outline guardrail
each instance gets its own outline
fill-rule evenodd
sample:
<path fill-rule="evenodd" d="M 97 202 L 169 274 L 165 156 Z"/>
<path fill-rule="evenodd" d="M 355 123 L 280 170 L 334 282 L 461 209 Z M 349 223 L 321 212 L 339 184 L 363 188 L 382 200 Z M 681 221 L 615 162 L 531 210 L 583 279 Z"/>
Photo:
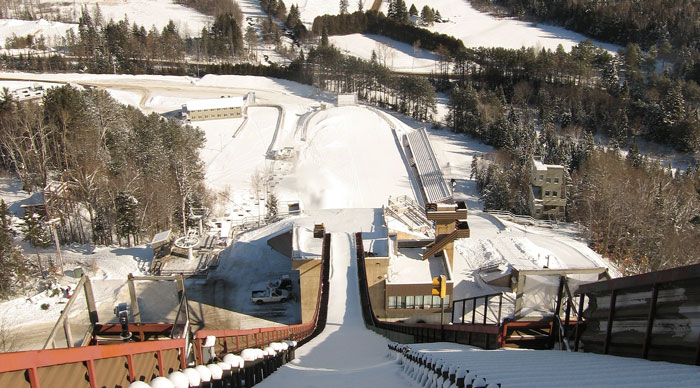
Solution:
<path fill-rule="evenodd" d="M 466 302 L 471 300 L 471 323 L 472 325 L 476 324 L 476 317 L 477 305 L 476 307 L 477 300 L 483 299 L 484 303 L 483 320 L 482 324 L 487 324 L 488 310 L 490 306 L 489 302 L 492 297 L 498 297 L 499 299 L 497 316 L 496 320 L 496 324 L 500 324 L 501 322 L 503 302 L 503 293 L 494 293 L 496 294 L 491 294 L 469 298 L 454 300 L 453 303 L 453 308 L 451 314 L 451 322 L 455 324 L 455 316 L 456 306 L 460 303 L 462 304 L 461 323 L 465 324 L 466 306 Z"/>

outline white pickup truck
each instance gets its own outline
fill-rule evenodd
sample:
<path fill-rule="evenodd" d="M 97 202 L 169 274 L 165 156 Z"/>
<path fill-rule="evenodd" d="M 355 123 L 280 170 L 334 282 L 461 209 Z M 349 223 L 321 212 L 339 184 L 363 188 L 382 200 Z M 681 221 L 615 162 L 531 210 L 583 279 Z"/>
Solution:
<path fill-rule="evenodd" d="M 289 300 L 290 295 L 289 291 L 277 288 L 269 288 L 269 287 L 264 290 L 253 290 L 251 294 L 251 301 L 259 305 L 265 303 L 275 302 L 279 302 L 283 303 Z"/>

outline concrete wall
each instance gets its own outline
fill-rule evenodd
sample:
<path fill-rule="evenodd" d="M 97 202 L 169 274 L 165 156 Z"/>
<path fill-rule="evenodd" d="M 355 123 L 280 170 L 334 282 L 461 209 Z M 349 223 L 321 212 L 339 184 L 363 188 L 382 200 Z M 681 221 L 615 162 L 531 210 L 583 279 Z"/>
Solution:
<path fill-rule="evenodd" d="M 374 313 L 377 317 L 382 318 L 386 317 L 385 310 L 386 281 L 384 276 L 388 273 L 389 262 L 389 258 L 370 257 L 365 259 L 365 264 L 370 298 Z"/>
<path fill-rule="evenodd" d="M 302 324 L 312 320 L 314 315 L 318 298 L 319 286 L 322 269 L 321 260 L 292 260 L 291 266 L 293 270 L 299 271 L 301 300 L 302 320 Z"/>

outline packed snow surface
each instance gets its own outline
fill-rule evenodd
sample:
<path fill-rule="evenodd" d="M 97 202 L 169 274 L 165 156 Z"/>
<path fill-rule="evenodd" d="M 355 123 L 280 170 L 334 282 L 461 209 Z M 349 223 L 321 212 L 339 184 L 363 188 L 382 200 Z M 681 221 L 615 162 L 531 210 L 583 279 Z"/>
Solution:
<path fill-rule="evenodd" d="M 310 119 L 309 130 L 306 141 L 301 147 L 298 161 L 294 171 L 282 180 L 278 189 L 282 197 L 299 198 L 306 208 L 318 209 L 329 208 L 356 208 L 381 207 L 390 195 L 406 195 L 413 196 L 412 186 L 406 166 L 403 161 L 394 135 L 389 125 L 374 112 L 363 107 L 337 107 L 320 112 Z"/>
<path fill-rule="evenodd" d="M 348 233 L 337 232 L 332 234 L 330 290 L 328 317 L 324 331 L 308 343 L 296 350 L 296 359 L 282 367 L 260 383 L 260 387 L 371 387 L 389 387 L 400 386 L 401 380 L 395 363 L 386 357 L 387 339 L 366 329 L 362 318 L 353 237 Z"/>

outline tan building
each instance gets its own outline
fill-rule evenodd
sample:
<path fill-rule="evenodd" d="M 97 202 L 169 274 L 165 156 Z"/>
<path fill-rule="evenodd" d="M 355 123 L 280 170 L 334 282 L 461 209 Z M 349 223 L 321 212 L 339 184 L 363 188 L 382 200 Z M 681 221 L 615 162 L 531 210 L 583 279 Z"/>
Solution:
<path fill-rule="evenodd" d="M 469 237 L 469 229 L 466 221 L 467 213 L 466 205 L 462 202 L 457 204 L 429 204 L 425 213 L 428 220 L 435 222 L 435 238 L 412 238 L 408 235 L 399 231 L 389 233 L 386 250 L 380 240 L 374 241 L 374 246 L 369 246 L 365 239 L 365 264 L 370 295 L 375 315 L 380 318 L 399 319 L 409 322 L 421 321 L 435 323 L 440 321 L 439 313 L 443 302 L 438 296 L 432 295 L 433 279 L 442 275 L 446 276 L 446 296 L 444 300 L 444 306 L 446 313 L 451 311 L 453 296 L 454 280 L 452 271 L 454 250 L 452 245 L 456 239 Z"/>
<path fill-rule="evenodd" d="M 529 197 L 529 207 L 532 217 L 537 218 L 563 218 L 565 215 L 566 201 L 566 187 L 564 166 L 545 164 L 538 158 L 534 158 L 532 162 L 532 166 Z"/>
<path fill-rule="evenodd" d="M 211 99 L 193 100 L 188 102 L 182 106 L 182 113 L 183 119 L 191 121 L 199 121 L 238 118 L 242 118 L 246 110 L 246 98 L 239 96 L 237 97 L 224 97 L 216 99 Z"/>

